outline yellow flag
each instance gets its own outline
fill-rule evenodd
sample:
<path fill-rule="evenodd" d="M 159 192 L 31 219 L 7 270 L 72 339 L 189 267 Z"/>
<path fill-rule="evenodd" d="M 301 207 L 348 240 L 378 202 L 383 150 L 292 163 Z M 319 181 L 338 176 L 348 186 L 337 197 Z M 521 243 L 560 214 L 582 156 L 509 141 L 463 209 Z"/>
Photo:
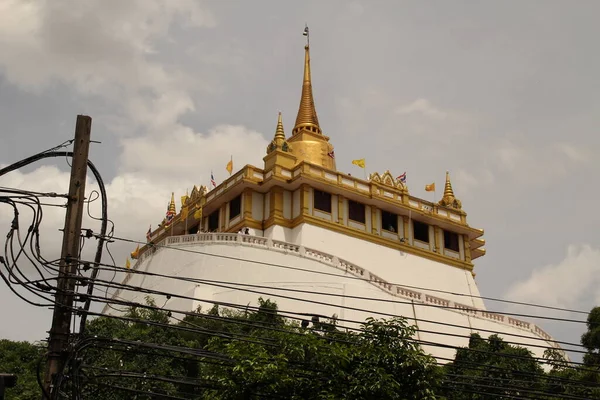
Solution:
<path fill-rule="evenodd" d="M 131 258 L 133 259 L 137 259 L 139 255 L 139 243 L 136 248 L 132 253 L 131 251 Z"/>
<path fill-rule="evenodd" d="M 363 158 L 361 159 L 357 159 L 352 161 L 352 164 L 357 166 L 361 168 L 365 168 L 365 159 Z"/>
<path fill-rule="evenodd" d="M 232 157 L 229 162 L 227 164 L 226 169 L 229 173 L 230 175 L 232 174 L 233 166 Z"/>
<path fill-rule="evenodd" d="M 131 268 L 131 264 L 129 258 L 127 258 L 125 266 L 128 270 L 129 269 Z"/>
<path fill-rule="evenodd" d="M 188 216 L 188 207 L 186 206 L 184 207 L 182 207 L 180 214 L 180 220 L 185 220 Z"/>
<path fill-rule="evenodd" d="M 187 200 L 188 196 L 186 195 L 182 196 L 181 197 L 181 203 L 182 207 L 184 206 Z"/>
<path fill-rule="evenodd" d="M 197 219 L 201 219 L 202 217 L 202 207 L 200 207 L 195 211 L 194 216 L 194 218 Z"/>
<path fill-rule="evenodd" d="M 435 183 L 433 183 L 425 185 L 425 191 L 432 192 L 430 191 L 435 191 Z"/>

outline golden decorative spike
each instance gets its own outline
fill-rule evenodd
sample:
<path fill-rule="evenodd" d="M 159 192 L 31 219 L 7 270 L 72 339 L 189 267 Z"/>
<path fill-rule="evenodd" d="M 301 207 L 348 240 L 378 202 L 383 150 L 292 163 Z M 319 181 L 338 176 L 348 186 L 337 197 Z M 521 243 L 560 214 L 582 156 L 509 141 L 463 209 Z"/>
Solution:
<path fill-rule="evenodd" d="M 317 133 L 322 133 L 319 124 L 314 102 L 311 79 L 309 46 L 305 45 L 305 54 L 304 75 L 300 105 L 293 133 L 293 136 L 304 127 Z"/>
<path fill-rule="evenodd" d="M 452 198 L 454 198 L 454 194 L 451 183 L 449 173 L 449 171 L 446 171 L 446 178 L 444 192 L 443 197 Z"/>
<path fill-rule="evenodd" d="M 276 131 L 274 138 L 277 144 L 277 145 L 281 145 L 282 142 L 285 141 L 285 135 L 282 120 L 282 114 L 280 111 L 278 115 L 278 120 L 277 124 Z"/>
<path fill-rule="evenodd" d="M 169 211 L 173 212 L 174 215 L 176 212 L 176 207 L 174 197 L 174 192 L 172 192 L 172 195 L 171 200 L 169 206 Z"/>
<path fill-rule="evenodd" d="M 443 196 L 439 203 L 440 205 L 457 209 L 461 210 L 462 206 L 461 201 L 456 198 L 453 191 L 450 179 L 449 171 L 446 171 L 446 179 Z"/>

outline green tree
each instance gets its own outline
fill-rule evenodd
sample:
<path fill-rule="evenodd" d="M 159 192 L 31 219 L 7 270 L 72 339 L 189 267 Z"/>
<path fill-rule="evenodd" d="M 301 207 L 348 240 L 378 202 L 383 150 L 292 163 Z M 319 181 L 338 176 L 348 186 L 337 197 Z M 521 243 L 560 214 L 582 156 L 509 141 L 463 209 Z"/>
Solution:
<path fill-rule="evenodd" d="M 586 348 L 587 352 L 583 359 L 584 364 L 587 369 L 594 369 L 600 372 L 600 307 L 595 307 L 590 312 L 587 319 L 587 326 L 588 330 L 582 336 L 581 341 L 582 345 Z"/>
<path fill-rule="evenodd" d="M 595 307 L 590 312 L 587 319 L 587 331 L 581 336 L 581 344 L 587 351 L 583 358 L 583 365 L 577 366 L 572 366 L 559 352 L 547 350 L 544 354 L 545 358 L 549 359 L 553 369 L 548 373 L 548 390 L 557 395 L 570 395 L 593 399 L 600 399 L 600 307 Z"/>
<path fill-rule="evenodd" d="M 482 338 L 479 334 L 472 334 L 467 348 L 458 348 L 454 361 L 444 367 L 445 376 L 443 393 L 449 400 L 475 400 L 515 396 L 535 397 L 534 392 L 543 391 L 545 379 L 544 372 L 537 360 L 533 357 L 530 351 L 524 348 L 508 344 L 497 335 L 490 336 L 487 340 Z"/>
<path fill-rule="evenodd" d="M 15 388 L 6 389 L 5 399 L 10 400 L 28 400 L 32 399 L 39 400 L 41 395 L 36 376 L 38 363 L 44 353 L 44 348 L 38 344 L 33 344 L 25 341 L 19 342 L 7 340 L 0 340 L 0 373 L 9 373 L 17 375 L 17 383 Z"/>
<path fill-rule="evenodd" d="M 322 320 L 316 317 L 302 323 L 290 322 L 279 315 L 276 303 L 260 298 L 258 311 L 243 312 L 214 308 L 207 312 L 197 312 L 166 325 L 174 316 L 150 306 L 130 309 L 122 319 L 100 317 L 89 322 L 86 338 L 78 344 L 76 358 L 81 362 L 70 364 L 75 388 L 81 391 L 86 399 L 110 399 L 147 398 L 148 391 L 162 395 L 193 399 L 254 399 L 262 396 L 299 399 L 433 399 L 440 375 L 434 359 L 425 353 L 413 341 L 414 330 L 402 317 L 386 320 L 367 319 L 359 332 L 345 331 L 337 327 L 335 319 Z"/>

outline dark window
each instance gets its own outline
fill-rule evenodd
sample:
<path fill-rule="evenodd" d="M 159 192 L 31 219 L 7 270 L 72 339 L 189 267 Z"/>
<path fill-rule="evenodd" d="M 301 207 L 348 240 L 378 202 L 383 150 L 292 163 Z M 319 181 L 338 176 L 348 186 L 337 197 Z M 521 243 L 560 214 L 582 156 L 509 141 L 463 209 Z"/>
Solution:
<path fill-rule="evenodd" d="M 426 224 L 418 221 L 413 221 L 413 231 L 414 235 L 413 238 L 420 241 L 424 242 L 429 243 L 429 225 Z"/>
<path fill-rule="evenodd" d="M 348 204 L 348 213 L 349 219 L 357 222 L 364 223 L 366 222 L 365 205 L 361 203 L 355 202 L 349 199 Z"/>
<path fill-rule="evenodd" d="M 210 232 L 214 232 L 218 230 L 219 226 L 219 210 L 217 210 L 208 216 L 208 231 Z"/>
<path fill-rule="evenodd" d="M 382 229 L 392 232 L 398 232 L 398 217 L 396 214 L 385 211 L 382 210 L 381 215 L 381 219 Z"/>
<path fill-rule="evenodd" d="M 314 190 L 314 208 L 331 214 L 332 208 L 331 194 L 329 193 L 317 190 Z"/>
<path fill-rule="evenodd" d="M 188 234 L 195 234 L 199 231 L 200 227 L 199 225 L 195 225 L 190 228 L 189 227 Z"/>
<path fill-rule="evenodd" d="M 444 230 L 444 247 L 447 249 L 452 250 L 456 252 L 459 252 L 459 235 L 456 233 Z"/>
<path fill-rule="evenodd" d="M 230 220 L 240 215 L 241 211 L 241 195 L 238 196 L 229 202 L 229 216 Z"/>

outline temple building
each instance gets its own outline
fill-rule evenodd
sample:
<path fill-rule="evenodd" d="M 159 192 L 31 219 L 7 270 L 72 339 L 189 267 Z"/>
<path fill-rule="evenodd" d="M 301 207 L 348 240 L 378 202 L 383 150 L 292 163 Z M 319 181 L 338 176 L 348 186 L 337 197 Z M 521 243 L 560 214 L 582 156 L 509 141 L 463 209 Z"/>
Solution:
<path fill-rule="evenodd" d="M 200 306 L 205 309 L 215 303 L 256 306 L 260 296 L 276 301 L 283 315 L 306 319 L 336 317 L 340 326 L 355 326 L 368 317 L 385 318 L 403 315 L 418 327 L 416 338 L 426 350 L 443 362 L 453 359 L 456 347 L 468 345 L 468 336 L 475 331 L 486 337 L 497 332 L 508 341 L 528 347 L 537 357 L 541 357 L 545 347 L 559 348 L 555 341 L 537 325 L 505 314 L 487 311 L 475 281 L 474 261 L 485 255 L 483 230 L 468 225 L 467 215 L 453 190 L 450 174 L 446 172 L 443 196 L 436 203 L 412 196 L 403 176 L 396 177 L 387 170 L 362 179 L 337 170 L 334 148 L 319 123 L 313 95 L 309 46 L 305 45 L 304 70 L 300 104 L 293 128 L 286 134 L 282 116 L 279 112 L 272 140 L 266 149 L 263 166 L 246 165 L 214 188 L 196 187 L 182 198 L 179 214 L 172 196 L 166 217 L 157 229 L 148 232 L 148 244 L 132 253 L 136 260 L 133 269 L 176 278 L 128 273 L 123 284 L 174 294 L 169 297 L 154 296 L 167 309 L 191 311 Z M 113 298 L 143 303 L 146 293 L 122 289 Z M 116 312 L 108 307 L 105 312 Z"/>

